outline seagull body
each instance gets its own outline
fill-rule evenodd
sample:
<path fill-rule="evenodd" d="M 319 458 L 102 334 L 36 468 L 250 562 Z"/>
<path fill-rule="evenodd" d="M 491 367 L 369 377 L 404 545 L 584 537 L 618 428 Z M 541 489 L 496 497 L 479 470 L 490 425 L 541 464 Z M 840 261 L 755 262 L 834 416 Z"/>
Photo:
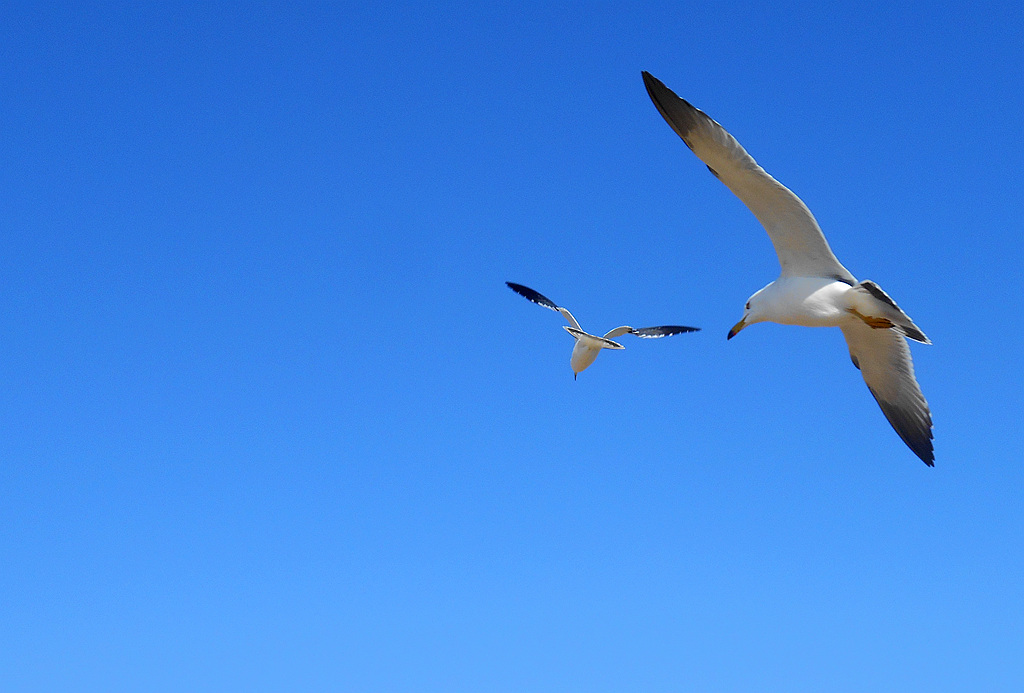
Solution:
<path fill-rule="evenodd" d="M 602 349 L 624 349 L 625 347 L 612 339 L 627 334 L 633 334 L 642 338 L 657 338 L 687 332 L 699 331 L 699 328 L 683 326 L 661 326 L 641 328 L 634 328 L 630 326 L 622 326 L 612 329 L 603 336 L 586 333 L 568 309 L 560 306 L 538 292 L 525 286 L 507 281 L 507 286 L 517 293 L 534 303 L 560 313 L 570 324 L 562 327 L 576 339 L 570 359 L 570 365 L 574 373 L 574 378 L 593 363 Z"/>
<path fill-rule="evenodd" d="M 934 465 L 931 412 L 916 380 L 906 338 L 928 344 L 928 338 L 882 289 L 872 281 L 858 281 L 835 257 L 813 215 L 798 197 L 768 174 L 720 124 L 682 99 L 646 71 L 642 74 L 649 95 L 665 120 L 709 170 L 745 204 L 765 228 L 779 257 L 781 276 L 748 298 L 742 319 L 728 333 L 730 339 L 751 323 L 766 322 L 815 327 L 839 327 L 843 333 L 852 359 L 891 425 L 913 452 L 929 466 Z"/>

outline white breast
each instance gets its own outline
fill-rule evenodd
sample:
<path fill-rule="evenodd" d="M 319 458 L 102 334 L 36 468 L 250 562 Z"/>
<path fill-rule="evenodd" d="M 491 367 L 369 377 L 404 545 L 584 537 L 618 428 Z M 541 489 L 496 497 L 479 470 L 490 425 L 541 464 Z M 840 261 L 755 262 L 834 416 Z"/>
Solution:
<path fill-rule="evenodd" d="M 827 278 L 809 277 L 785 277 L 777 280 L 760 291 L 751 298 L 752 310 L 759 319 L 783 324 L 807 326 L 838 326 L 849 317 L 845 295 L 851 288 L 848 284 Z"/>

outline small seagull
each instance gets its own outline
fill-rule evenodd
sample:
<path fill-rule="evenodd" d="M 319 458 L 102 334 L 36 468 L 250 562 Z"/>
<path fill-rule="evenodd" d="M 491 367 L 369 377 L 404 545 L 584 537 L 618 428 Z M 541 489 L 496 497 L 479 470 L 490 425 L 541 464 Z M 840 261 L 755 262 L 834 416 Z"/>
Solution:
<path fill-rule="evenodd" d="M 611 340 L 625 334 L 632 334 L 645 339 L 658 338 L 683 333 L 699 331 L 701 328 L 673 325 L 638 328 L 627 326 L 614 328 L 601 337 L 587 333 L 583 330 L 568 309 L 559 306 L 538 292 L 525 286 L 511 282 L 505 282 L 509 288 L 534 303 L 560 313 L 571 325 L 562 327 L 576 339 L 569 364 L 574 372 L 574 378 L 593 363 L 601 349 L 624 349 L 623 345 Z"/>
<path fill-rule="evenodd" d="M 748 207 L 766 230 L 776 250 L 781 268 L 780 277 L 748 298 L 743 317 L 728 333 L 729 340 L 750 324 L 767 321 L 790 325 L 839 327 L 844 334 L 853 364 L 857 367 L 887 419 L 908 447 L 927 465 L 934 466 L 932 423 L 929 407 L 916 380 L 907 338 L 930 345 L 930 340 L 874 281 L 859 281 L 837 260 L 809 208 L 792 192 L 769 175 L 721 125 L 677 95 L 647 72 L 641 73 L 649 95 L 664 119 L 708 169 Z"/>

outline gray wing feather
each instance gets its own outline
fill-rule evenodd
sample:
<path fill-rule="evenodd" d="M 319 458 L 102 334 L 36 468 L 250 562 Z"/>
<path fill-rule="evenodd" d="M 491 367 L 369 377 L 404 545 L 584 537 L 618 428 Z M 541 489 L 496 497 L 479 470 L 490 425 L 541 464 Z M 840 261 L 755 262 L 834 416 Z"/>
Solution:
<path fill-rule="evenodd" d="M 893 329 L 875 329 L 858 320 L 849 322 L 841 327 L 847 342 L 852 360 L 860 370 L 867 385 L 889 422 L 912 451 L 929 466 L 934 466 L 932 420 L 928 404 L 916 379 L 909 347 L 903 334 Z"/>
<path fill-rule="evenodd" d="M 565 307 L 560 307 L 557 309 L 563 316 L 573 327 L 577 329 L 581 329 L 581 328 L 578 322 L 574 317 Z"/>
<path fill-rule="evenodd" d="M 797 196 L 767 173 L 721 125 L 684 100 L 647 72 L 643 72 L 643 79 L 650 97 L 665 120 L 695 154 L 751 211 L 765 228 L 777 252 L 783 276 L 814 276 L 831 277 L 853 285 L 855 278 L 835 257 L 811 212 Z"/>
<path fill-rule="evenodd" d="M 608 331 L 604 336 L 605 339 L 613 339 L 622 335 L 627 334 L 633 332 L 634 328 L 627 326 L 621 326 Z"/>

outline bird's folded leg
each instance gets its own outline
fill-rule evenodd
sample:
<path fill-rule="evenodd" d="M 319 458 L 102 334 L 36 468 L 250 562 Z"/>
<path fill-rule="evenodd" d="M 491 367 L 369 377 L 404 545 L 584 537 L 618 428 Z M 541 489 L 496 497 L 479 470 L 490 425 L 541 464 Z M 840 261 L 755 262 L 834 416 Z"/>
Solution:
<path fill-rule="evenodd" d="M 854 308 L 849 308 L 848 311 L 860 319 L 869 326 L 875 329 L 885 329 L 894 327 L 895 325 L 892 321 L 886 318 L 882 317 L 864 315 Z"/>

